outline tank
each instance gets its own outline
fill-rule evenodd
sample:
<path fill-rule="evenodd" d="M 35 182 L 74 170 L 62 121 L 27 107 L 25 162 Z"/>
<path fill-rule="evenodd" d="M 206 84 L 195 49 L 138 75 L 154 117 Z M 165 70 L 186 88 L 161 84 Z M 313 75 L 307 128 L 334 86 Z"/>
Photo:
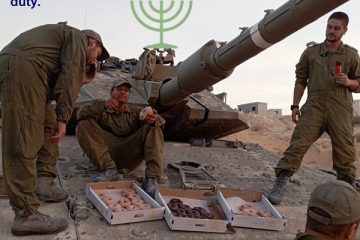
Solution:
<path fill-rule="evenodd" d="M 235 38 L 228 42 L 220 42 L 211 40 L 186 59 L 178 64 L 174 64 L 175 53 L 174 49 L 144 49 L 136 65 L 129 72 L 129 62 L 125 71 L 120 70 L 100 71 L 97 75 L 97 79 L 90 84 L 82 87 L 80 98 L 76 103 L 76 108 L 95 98 L 107 98 L 113 81 L 120 77 L 126 78 L 133 86 L 129 102 L 139 106 L 145 106 L 149 105 L 157 109 L 159 114 L 167 121 L 164 131 L 165 140 L 188 141 L 192 138 L 200 138 L 205 140 L 216 139 L 249 128 L 248 124 L 242 120 L 237 110 L 233 109 L 226 104 L 226 93 L 216 95 L 211 92 L 212 85 L 228 77 L 233 71 L 235 67 L 305 26 L 342 4 L 349 0 L 290 0 L 275 10 L 267 10 L 264 18 L 250 28 L 246 28 Z M 70 125 L 73 127 L 77 124 L 73 117 Z"/>

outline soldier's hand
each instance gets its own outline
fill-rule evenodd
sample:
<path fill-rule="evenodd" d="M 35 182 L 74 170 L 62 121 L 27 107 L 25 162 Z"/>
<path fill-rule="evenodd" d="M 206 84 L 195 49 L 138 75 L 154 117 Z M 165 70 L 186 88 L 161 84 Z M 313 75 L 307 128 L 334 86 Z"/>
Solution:
<path fill-rule="evenodd" d="M 335 78 L 335 82 L 340 85 L 347 87 L 350 85 L 350 80 L 349 80 L 347 75 L 343 73 L 340 73 L 336 74 L 334 78 Z"/>
<path fill-rule="evenodd" d="M 294 123 L 298 123 L 298 121 L 301 115 L 300 109 L 299 108 L 295 108 L 292 110 L 292 114 L 291 117 L 292 115 L 292 120 Z"/>
<path fill-rule="evenodd" d="M 152 114 L 148 114 L 145 119 L 149 124 L 153 124 L 156 120 L 157 118 L 157 111 L 154 109 L 152 109 Z"/>
<path fill-rule="evenodd" d="M 111 98 L 105 101 L 105 107 L 106 109 L 111 111 L 115 110 L 119 107 L 119 103 L 115 98 Z"/>
<path fill-rule="evenodd" d="M 62 121 L 58 121 L 57 131 L 56 131 L 55 135 L 51 136 L 50 136 L 48 140 L 52 143 L 57 143 L 61 141 L 64 137 L 66 133 L 66 122 Z"/>

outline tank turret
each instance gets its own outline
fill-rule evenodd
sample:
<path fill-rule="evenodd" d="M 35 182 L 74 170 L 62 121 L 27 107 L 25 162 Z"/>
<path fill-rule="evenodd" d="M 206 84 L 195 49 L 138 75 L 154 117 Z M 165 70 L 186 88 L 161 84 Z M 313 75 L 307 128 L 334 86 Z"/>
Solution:
<path fill-rule="evenodd" d="M 175 52 L 171 49 L 145 49 L 132 73 L 126 73 L 118 71 L 110 71 L 98 73 L 98 78 L 104 77 L 94 81 L 91 85 L 85 86 L 82 93 L 93 98 L 107 98 L 111 83 L 109 80 L 125 76 L 134 86 L 129 101 L 140 106 L 152 105 L 167 121 L 164 133 L 166 139 L 173 140 L 187 141 L 191 138 L 202 138 L 206 140 L 222 137 L 248 128 L 247 123 L 241 120 L 238 111 L 230 108 L 225 101 L 226 93 L 221 96 L 217 96 L 211 92 L 212 85 L 228 77 L 233 71 L 235 67 L 317 19 L 342 4 L 349 0 L 290 0 L 276 10 L 267 10 L 263 19 L 251 27 L 242 29 L 241 33 L 235 38 L 227 43 L 211 40 L 185 60 L 178 65 L 174 65 Z M 102 85 L 107 95 L 93 94 L 95 92 L 99 93 L 98 87 Z M 88 100 L 78 100 L 78 106 Z"/>

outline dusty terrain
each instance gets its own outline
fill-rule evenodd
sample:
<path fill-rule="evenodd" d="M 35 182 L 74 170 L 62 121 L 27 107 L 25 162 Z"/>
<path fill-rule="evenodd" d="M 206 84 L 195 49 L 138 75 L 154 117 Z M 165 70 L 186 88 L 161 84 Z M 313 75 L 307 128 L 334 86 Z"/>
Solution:
<path fill-rule="evenodd" d="M 247 143 L 255 143 L 276 154 L 281 156 L 289 144 L 292 133 L 295 125 L 291 120 L 291 116 L 271 117 L 267 117 L 255 114 L 251 114 L 241 113 L 241 118 L 245 120 L 249 123 L 250 127 L 249 129 L 231 135 L 223 138 L 227 140 L 240 141 Z M 323 136 L 316 141 L 311 147 L 305 156 L 303 162 L 304 165 L 326 170 L 332 170 L 332 164 L 331 154 L 332 150 L 330 137 L 326 134 L 323 134 Z M 356 162 L 357 170 L 357 176 L 360 177 L 360 124 L 356 123 L 354 129 L 354 138 L 357 156 Z"/>

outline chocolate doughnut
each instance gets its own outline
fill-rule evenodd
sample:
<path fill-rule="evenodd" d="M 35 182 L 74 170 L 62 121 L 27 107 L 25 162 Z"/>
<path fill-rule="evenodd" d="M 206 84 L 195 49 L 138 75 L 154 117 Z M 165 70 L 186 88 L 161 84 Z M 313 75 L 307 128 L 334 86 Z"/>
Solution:
<path fill-rule="evenodd" d="M 192 209 L 191 213 L 194 219 L 195 218 L 200 218 L 201 216 L 200 212 L 196 210 Z"/>
<path fill-rule="evenodd" d="M 192 209 L 189 205 L 184 204 L 180 207 L 178 208 L 184 209 L 187 214 L 190 213 L 191 213 Z"/>
<path fill-rule="evenodd" d="M 182 200 L 175 198 L 173 200 L 172 198 L 169 202 L 172 204 L 177 204 L 179 207 L 179 205 L 183 205 L 183 204 Z"/>
<path fill-rule="evenodd" d="M 170 203 L 170 201 L 167 205 L 172 212 L 176 211 L 178 209 L 178 205 L 175 203 Z"/>

